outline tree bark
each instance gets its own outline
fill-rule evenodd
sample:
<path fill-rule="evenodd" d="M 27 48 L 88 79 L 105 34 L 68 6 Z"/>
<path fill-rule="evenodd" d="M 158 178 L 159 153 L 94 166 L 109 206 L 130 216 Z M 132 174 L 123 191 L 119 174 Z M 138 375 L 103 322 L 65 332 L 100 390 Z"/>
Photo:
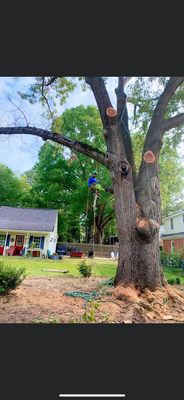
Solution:
<path fill-rule="evenodd" d="M 95 239 L 94 237 L 95 241 L 94 239 L 95 244 L 102 244 L 103 240 L 103 230 L 102 230 L 98 227 L 96 225 Z"/>

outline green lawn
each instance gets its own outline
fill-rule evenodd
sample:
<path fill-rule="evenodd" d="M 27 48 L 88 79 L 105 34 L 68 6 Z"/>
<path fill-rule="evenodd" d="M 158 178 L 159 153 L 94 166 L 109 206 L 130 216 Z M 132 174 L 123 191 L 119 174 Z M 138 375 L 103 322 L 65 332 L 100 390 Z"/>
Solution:
<path fill-rule="evenodd" d="M 77 265 L 82 259 L 65 258 L 65 257 L 61 260 L 49 260 L 37 258 L 16 257 L 16 256 L 11 257 L 7 256 L 5 257 L 0 257 L 0 261 L 3 260 L 7 264 L 17 267 L 26 267 L 26 272 L 28 276 L 65 276 L 69 275 L 76 276 L 81 276 L 77 269 Z M 90 263 L 94 263 L 93 276 L 112 277 L 115 275 L 117 265 L 117 261 L 95 259 L 93 260 L 86 260 Z M 63 274 L 56 272 L 51 272 L 41 271 L 44 269 L 55 269 L 68 270 L 70 273 Z"/>
<path fill-rule="evenodd" d="M 12 257 L 0 257 L 0 261 L 3 260 L 7 264 L 17 267 L 26 267 L 26 272 L 28 276 L 65 276 L 69 275 L 76 276 L 80 276 L 80 275 L 77 269 L 77 264 L 81 261 L 80 259 L 66 258 L 65 257 L 61 260 L 48 260 L 36 258 Z M 93 274 L 95 276 L 108 277 L 112 277 L 116 274 L 117 261 L 108 260 L 93 259 L 95 260 L 86 260 L 90 263 L 91 261 L 94 265 Z M 176 279 L 176 277 L 179 277 L 182 284 L 184 284 L 184 273 L 181 269 L 177 269 L 165 268 L 164 273 L 167 279 Z M 70 273 L 63 274 L 56 272 L 51 272 L 41 271 L 44 269 L 55 269 L 68 270 Z"/>
<path fill-rule="evenodd" d="M 181 285 L 182 284 L 184 284 L 184 273 L 181 269 L 177 268 L 164 268 L 164 273 L 166 277 L 166 279 L 176 279 L 177 277 L 180 278 Z"/>

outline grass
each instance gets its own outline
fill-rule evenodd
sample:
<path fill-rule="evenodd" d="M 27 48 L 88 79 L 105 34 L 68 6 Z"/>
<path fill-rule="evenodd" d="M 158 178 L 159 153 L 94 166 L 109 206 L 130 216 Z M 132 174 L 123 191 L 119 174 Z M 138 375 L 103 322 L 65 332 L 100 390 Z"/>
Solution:
<path fill-rule="evenodd" d="M 176 279 L 177 277 L 180 278 L 181 284 L 184 284 L 184 274 L 183 270 L 182 270 L 178 268 L 164 268 L 164 274 L 167 280 L 170 279 Z"/>
<path fill-rule="evenodd" d="M 11 257 L 5 256 L 7 257 L 1 257 L 0 259 L 11 266 L 20 267 L 26 267 L 26 274 L 31 277 L 42 276 L 61 276 L 63 277 L 68 276 L 72 276 L 81 277 L 81 276 L 77 268 L 77 266 L 82 259 L 65 258 L 65 257 L 61 260 L 49 260 L 37 258 Z M 95 259 L 93 260 L 88 260 L 88 262 L 94 264 L 93 272 L 93 276 L 105 277 L 110 278 L 115 276 L 117 265 L 117 261 L 108 260 L 100 259 Z M 181 284 L 184 284 L 184 273 L 181 269 L 175 268 L 164 268 L 164 273 L 167 279 L 176 279 L 176 277 L 180 277 Z M 44 269 L 56 269 L 67 270 L 70 272 L 63 274 L 56 272 L 51 272 L 41 271 Z"/>
<path fill-rule="evenodd" d="M 62 276 L 62 277 L 71 275 L 77 277 L 81 276 L 77 268 L 77 266 L 82 259 L 65 258 L 65 257 L 61 260 L 51 260 L 47 259 L 19 257 L 13 256 L 14 257 L 6 256 L 0 258 L 7 264 L 11 266 L 20 267 L 26 267 L 26 274 L 33 277 L 38 276 Z M 109 277 L 113 277 L 115 275 L 117 266 L 117 261 L 108 260 L 93 259 L 95 260 L 88 260 L 88 262 L 94 264 L 93 272 L 93 276 Z M 62 274 L 57 272 L 53 272 L 41 271 L 44 269 L 51 269 L 68 270 L 68 273 Z"/>

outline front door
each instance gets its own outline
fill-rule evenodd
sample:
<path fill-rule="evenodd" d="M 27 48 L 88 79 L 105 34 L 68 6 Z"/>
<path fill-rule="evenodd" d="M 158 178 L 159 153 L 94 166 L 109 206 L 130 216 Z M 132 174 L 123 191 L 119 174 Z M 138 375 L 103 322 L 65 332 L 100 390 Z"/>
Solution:
<path fill-rule="evenodd" d="M 16 235 L 16 239 L 15 243 L 17 255 L 18 255 L 23 248 L 24 244 L 24 235 Z"/>

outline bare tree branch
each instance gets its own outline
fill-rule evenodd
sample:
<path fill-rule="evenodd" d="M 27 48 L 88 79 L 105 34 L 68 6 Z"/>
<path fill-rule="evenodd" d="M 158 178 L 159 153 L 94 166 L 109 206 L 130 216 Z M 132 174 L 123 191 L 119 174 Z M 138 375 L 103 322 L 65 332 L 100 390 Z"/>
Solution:
<path fill-rule="evenodd" d="M 93 159 L 99 163 L 107 167 L 108 168 L 107 164 L 106 163 L 106 155 L 102 151 L 87 144 L 79 141 L 74 141 L 70 139 L 63 136 L 63 135 L 51 132 L 46 130 L 33 127 L 1 127 L 0 130 L 0 135 L 10 135 L 23 134 L 36 136 L 41 137 L 44 141 L 49 140 L 56 142 L 67 147 L 85 155 Z"/>
<path fill-rule="evenodd" d="M 171 130 L 169 129 L 175 128 L 183 124 L 184 124 L 184 113 L 180 113 L 182 114 L 179 114 L 175 116 L 164 121 L 161 126 L 161 131 L 165 132 L 166 131 Z"/>
<path fill-rule="evenodd" d="M 107 192 L 114 194 L 114 192 L 113 187 L 106 187 L 105 190 Z"/>
<path fill-rule="evenodd" d="M 8 99 L 13 106 L 19 111 L 20 111 L 20 114 L 21 112 L 25 120 L 27 126 L 29 126 L 29 125 L 26 115 L 22 109 L 14 103 L 10 96 L 8 96 Z"/>
<path fill-rule="evenodd" d="M 103 125 L 105 129 L 107 123 L 106 110 L 108 107 L 112 107 L 112 106 L 106 87 L 104 81 L 102 77 L 85 77 L 85 80 L 87 84 L 89 84 L 92 90 L 97 103 Z"/>
<path fill-rule="evenodd" d="M 124 77 L 118 77 L 118 86 L 115 90 L 116 95 L 117 99 L 117 110 L 119 118 L 121 118 L 122 114 L 123 111 L 127 113 L 127 110 L 125 110 L 127 97 L 124 91 Z M 128 130 L 128 125 L 127 128 Z"/>
<path fill-rule="evenodd" d="M 171 98 L 174 94 L 177 89 L 184 81 L 184 77 L 171 77 L 167 83 L 163 92 L 158 102 L 153 115 L 153 119 L 156 117 L 160 119 L 161 118 L 163 118 L 166 108 Z"/>
<path fill-rule="evenodd" d="M 143 153 L 148 150 L 151 149 L 155 154 L 159 155 L 159 152 L 161 148 L 162 144 L 161 140 L 164 132 L 163 128 L 163 124 L 165 124 L 164 115 L 165 112 L 168 104 L 171 98 L 174 94 L 177 89 L 184 81 L 184 77 L 171 77 L 167 83 L 163 92 L 160 97 L 153 113 L 152 119 L 146 136 L 144 148 Z"/>
<path fill-rule="evenodd" d="M 132 169 L 134 184 L 136 180 L 136 170 L 133 151 L 132 146 L 131 138 L 128 123 L 128 112 L 126 102 L 127 97 L 124 91 L 124 77 L 118 77 L 118 86 L 115 90 L 115 91 L 117 98 L 117 109 L 119 124 L 119 130 L 121 133 L 124 145 L 127 158 L 128 161 L 131 166 Z"/>
<path fill-rule="evenodd" d="M 46 96 L 45 95 L 44 91 L 45 81 L 45 77 L 43 77 L 42 80 L 42 85 L 41 92 L 44 99 L 47 105 L 49 112 L 51 116 L 51 118 L 53 118 L 53 114 L 50 108 L 50 106 Z"/>
<path fill-rule="evenodd" d="M 128 81 L 132 79 L 132 77 L 124 77 L 124 81 L 123 82 L 124 88 L 125 86 L 128 82 Z"/>
<path fill-rule="evenodd" d="M 127 82 L 133 78 L 131 77 L 118 77 L 118 87 L 122 87 L 124 89 L 126 84 L 129 83 Z"/>
<path fill-rule="evenodd" d="M 101 226 L 102 226 L 103 229 L 104 227 L 109 221 L 113 219 L 115 215 L 115 211 L 113 211 L 109 216 L 105 217 Z"/>
<path fill-rule="evenodd" d="M 51 85 L 54 81 L 58 79 L 58 77 L 52 77 L 47 81 L 49 82 L 45 83 L 45 86 L 47 86 Z"/>
<path fill-rule="evenodd" d="M 158 161 L 162 144 L 162 138 L 165 131 L 175 126 L 181 125 L 184 121 L 183 114 L 180 114 L 167 120 L 164 119 L 164 115 L 166 111 L 167 105 L 179 86 L 184 82 L 184 77 L 171 77 L 167 83 L 163 92 L 160 97 L 153 113 L 152 119 L 146 136 L 142 157 L 142 161 L 140 166 L 136 189 L 136 198 L 137 202 L 142 208 L 145 216 L 155 215 L 158 222 L 160 221 L 160 212 L 158 207 L 157 207 L 159 192 L 160 191 L 159 186 L 158 176 L 159 172 Z M 143 157 L 144 153 L 150 149 L 154 154 L 156 158 L 155 162 L 151 164 L 147 165 Z"/>

